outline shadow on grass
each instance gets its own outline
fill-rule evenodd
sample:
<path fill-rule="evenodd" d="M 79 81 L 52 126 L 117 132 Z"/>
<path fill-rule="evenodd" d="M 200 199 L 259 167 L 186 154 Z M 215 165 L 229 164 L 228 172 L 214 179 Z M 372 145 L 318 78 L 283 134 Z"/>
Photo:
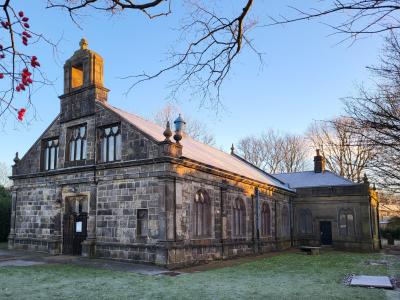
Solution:
<path fill-rule="evenodd" d="M 385 299 L 385 291 L 380 290 L 346 286 L 342 282 L 344 277 L 348 274 L 381 275 L 392 275 L 400 269 L 400 263 L 397 257 L 380 254 L 365 254 L 329 251 L 323 253 L 319 256 L 312 256 L 295 253 L 290 253 L 259 259 L 234 266 L 201 272 L 180 275 L 175 277 L 142 275 L 130 273 L 67 265 L 48 265 L 28 267 L 14 267 L 0 268 L 0 294 L 10 299 L 47 299 L 51 298 L 86 299 L 125 299 L 129 298 L 154 299 L 262 299 Z M 387 264 L 374 265 L 368 262 L 386 260 Z"/>

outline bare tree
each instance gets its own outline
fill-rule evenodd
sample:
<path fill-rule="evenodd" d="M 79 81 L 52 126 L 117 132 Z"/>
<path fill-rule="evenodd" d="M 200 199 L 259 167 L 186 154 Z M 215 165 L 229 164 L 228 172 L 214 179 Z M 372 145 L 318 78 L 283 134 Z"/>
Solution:
<path fill-rule="evenodd" d="M 232 69 L 239 55 L 245 48 L 252 52 L 262 63 L 262 54 L 255 48 L 250 35 L 251 30 L 262 22 L 267 26 L 273 26 L 298 22 L 314 19 L 324 20 L 333 14 L 335 22 L 330 25 L 336 33 L 343 33 L 346 37 L 356 39 L 359 35 L 374 34 L 398 29 L 400 25 L 397 17 L 400 7 L 400 0 L 339 0 L 313 1 L 309 10 L 293 9 L 297 14 L 291 17 L 286 14 L 278 17 L 271 16 L 272 21 L 262 20 L 253 15 L 254 0 L 230 1 L 231 10 L 219 7 L 219 1 L 203 0 L 184 0 L 174 2 L 189 8 L 178 31 L 178 41 L 167 57 L 167 63 L 156 70 L 137 74 L 129 74 L 125 78 L 130 80 L 130 89 L 144 82 L 155 79 L 169 72 L 176 71 L 175 80 L 169 82 L 170 96 L 175 98 L 180 91 L 187 91 L 205 101 L 218 106 L 220 98 L 221 87 Z M 2 0 L 0 18 L 2 31 L 0 53 L 0 81 L 7 82 L 0 91 L 0 118 L 8 111 L 22 121 L 26 110 L 31 103 L 31 84 L 35 83 L 50 84 L 39 68 L 39 59 L 25 47 L 33 43 L 44 42 L 56 48 L 56 44 L 46 40 L 46 33 L 36 33 L 31 30 L 28 17 L 24 11 L 18 12 L 14 9 L 15 0 Z M 139 2 L 130 0 L 46 0 L 47 8 L 64 10 L 76 25 L 80 27 L 80 20 L 91 13 L 96 12 L 115 15 L 125 12 L 140 12 L 150 19 L 172 16 L 173 0 L 144 0 Z M 19 96 L 23 97 L 26 102 L 23 107 L 16 107 L 13 100 Z"/>
<path fill-rule="evenodd" d="M 397 35 L 391 34 L 386 41 L 386 45 L 381 58 L 381 65 L 369 68 L 375 76 L 375 89 L 372 90 L 361 87 L 358 96 L 346 99 L 346 112 L 353 118 L 354 122 L 348 126 L 351 131 L 359 135 L 369 144 L 373 146 L 377 150 L 378 154 L 372 162 L 371 167 L 376 174 L 379 181 L 380 185 L 394 192 L 400 192 L 400 86 L 400 43 Z"/>
<path fill-rule="evenodd" d="M 307 136 L 313 147 L 321 150 L 321 154 L 325 157 L 328 169 L 355 182 L 361 182 L 362 177 L 375 155 L 376 149 L 367 143 L 365 138 L 357 133 L 348 128 L 354 123 L 352 119 L 343 117 L 335 119 L 331 121 L 320 122 L 316 122 L 311 125 L 308 131 Z"/>
<path fill-rule="evenodd" d="M 270 173 L 279 173 L 303 171 L 306 165 L 308 150 L 304 138 L 300 136 L 287 134 L 283 135 L 273 130 L 269 130 L 268 132 L 264 133 L 259 137 L 253 136 L 242 138 L 238 143 L 238 152 L 242 157 L 256 166 Z"/>
<path fill-rule="evenodd" d="M 215 139 L 213 134 L 210 130 L 207 125 L 200 121 L 192 118 L 189 116 L 185 116 L 185 120 L 186 124 L 185 133 L 194 139 L 208 145 L 215 145 Z M 165 127 L 168 120 L 172 125 L 174 121 L 181 112 L 181 110 L 176 106 L 170 103 L 164 106 L 164 107 L 154 114 L 153 119 L 160 127 Z"/>
<path fill-rule="evenodd" d="M 272 21 L 266 26 L 273 26 L 312 20 L 313 19 L 326 19 L 333 15 L 336 17 L 333 23 L 326 22 L 324 23 L 333 29 L 333 34 L 340 34 L 344 35 L 344 39 L 351 39 L 355 40 L 360 37 L 363 36 L 397 30 L 400 28 L 400 21 L 398 17 L 400 9 L 400 0 L 329 0 L 327 1 L 315 1 L 312 8 L 308 10 L 303 10 L 296 7 L 291 7 L 297 14 L 297 16 L 291 17 L 284 15 L 277 17 L 271 17 Z"/>

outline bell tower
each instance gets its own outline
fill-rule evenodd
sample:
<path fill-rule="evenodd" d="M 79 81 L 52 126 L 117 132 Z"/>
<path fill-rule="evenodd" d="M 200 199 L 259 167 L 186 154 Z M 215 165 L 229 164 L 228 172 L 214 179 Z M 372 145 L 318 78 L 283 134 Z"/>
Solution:
<path fill-rule="evenodd" d="M 94 114 L 95 110 L 95 100 L 105 102 L 107 101 L 108 89 L 103 86 L 103 60 L 101 56 L 95 52 L 88 49 L 88 44 L 85 38 L 79 42 L 80 48 L 74 53 L 72 57 L 67 60 L 64 65 L 64 94 L 60 96 L 61 108 L 61 122 L 66 122 L 75 119 Z"/>

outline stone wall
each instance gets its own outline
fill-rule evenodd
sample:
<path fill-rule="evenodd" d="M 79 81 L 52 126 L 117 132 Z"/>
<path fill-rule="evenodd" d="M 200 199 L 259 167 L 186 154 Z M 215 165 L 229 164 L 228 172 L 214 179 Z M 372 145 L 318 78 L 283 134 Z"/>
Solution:
<path fill-rule="evenodd" d="M 294 227 L 294 245 L 310 245 L 317 246 L 321 244 L 320 237 L 320 221 L 329 221 L 332 225 L 332 246 L 337 249 L 360 250 L 376 250 L 380 247 L 373 241 L 378 239 L 377 230 L 373 231 L 371 217 L 370 194 L 367 186 L 361 184 L 359 185 L 340 187 L 327 187 L 317 188 L 297 189 L 297 195 L 294 200 L 293 204 L 294 216 L 293 223 Z M 349 209 L 354 212 L 354 234 L 350 236 L 344 236 L 339 233 L 339 214 L 342 209 Z M 307 209 L 311 211 L 312 215 L 312 233 L 305 234 L 300 232 L 300 216 L 299 214 L 302 209 Z"/>

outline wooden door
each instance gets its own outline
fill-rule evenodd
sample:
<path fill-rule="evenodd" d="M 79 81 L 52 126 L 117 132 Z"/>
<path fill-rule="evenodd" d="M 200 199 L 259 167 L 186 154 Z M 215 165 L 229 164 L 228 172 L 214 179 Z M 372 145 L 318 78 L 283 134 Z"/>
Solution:
<path fill-rule="evenodd" d="M 329 221 L 321 221 L 320 224 L 320 232 L 321 244 L 324 245 L 332 245 L 332 229 L 331 222 Z"/>

